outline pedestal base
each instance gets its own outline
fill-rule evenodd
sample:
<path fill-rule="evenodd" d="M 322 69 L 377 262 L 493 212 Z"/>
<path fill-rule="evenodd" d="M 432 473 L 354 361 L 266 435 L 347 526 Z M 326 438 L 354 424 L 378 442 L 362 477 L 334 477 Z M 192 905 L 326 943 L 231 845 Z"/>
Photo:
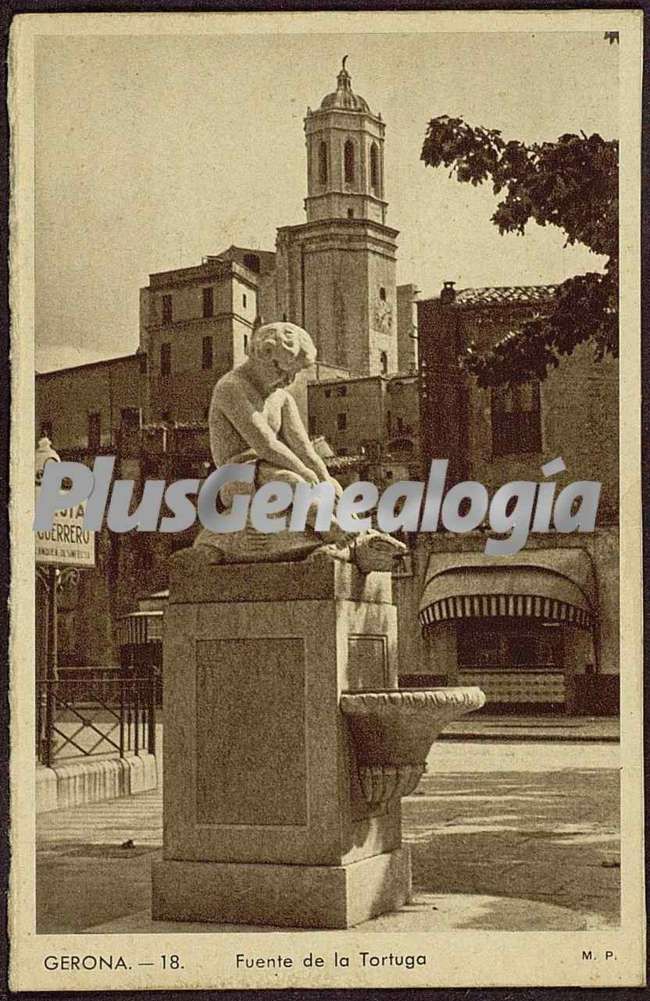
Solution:
<path fill-rule="evenodd" d="M 200 862 L 165 860 L 154 862 L 152 869 L 152 915 L 154 920 L 169 921 L 217 922 L 291 927 L 348 928 L 380 914 L 397 910 L 409 900 L 411 891 L 410 853 L 408 847 L 398 849 L 343 866 L 321 866 Z"/>

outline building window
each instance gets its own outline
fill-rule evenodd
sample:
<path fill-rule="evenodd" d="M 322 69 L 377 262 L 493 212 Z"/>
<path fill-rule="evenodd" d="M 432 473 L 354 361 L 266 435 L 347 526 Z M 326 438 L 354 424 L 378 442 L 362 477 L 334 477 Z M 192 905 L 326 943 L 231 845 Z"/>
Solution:
<path fill-rule="evenodd" d="M 344 178 L 346 183 L 354 183 L 355 165 L 355 157 L 354 144 L 351 140 L 347 140 L 344 145 Z"/>
<path fill-rule="evenodd" d="M 162 296 L 162 321 L 164 324 L 173 322 L 173 313 L 172 296 L 168 294 Z"/>
<path fill-rule="evenodd" d="M 126 408 L 121 408 L 120 414 L 121 426 L 129 428 L 139 428 L 141 421 L 141 413 L 139 408 L 128 407 Z"/>
<path fill-rule="evenodd" d="M 388 357 L 387 352 L 383 351 L 380 354 L 380 364 L 381 374 L 387 374 L 388 370 Z"/>
<path fill-rule="evenodd" d="M 203 318 L 211 318 L 214 314 L 214 304 L 213 287 L 206 287 L 202 289 L 202 302 Z"/>
<path fill-rule="evenodd" d="M 137 451 L 139 443 L 139 433 L 141 425 L 141 412 L 139 408 L 127 407 L 120 410 L 120 424 L 118 442 L 118 447 L 121 453 L 127 456 L 134 456 Z"/>
<path fill-rule="evenodd" d="M 329 389 L 325 389 L 324 394 L 326 398 L 330 398 L 331 396 L 331 389 L 327 388 Z"/>
<path fill-rule="evenodd" d="M 88 426 L 87 430 L 88 444 L 88 450 L 95 451 L 99 449 L 101 442 L 101 417 L 99 412 L 92 412 L 88 414 Z"/>
<path fill-rule="evenodd" d="M 243 308 L 246 308 L 247 306 L 247 296 L 244 292 L 244 294 L 242 294 L 242 304 Z"/>
<path fill-rule="evenodd" d="M 560 670 L 563 666 L 563 641 L 562 630 L 536 621 L 471 618 L 457 621 L 457 637 L 458 665 L 461 670 L 474 670 L 483 668 L 494 670 L 530 669 L 535 670 Z"/>
<path fill-rule="evenodd" d="M 492 451 L 495 456 L 519 453 L 537 452 L 541 451 L 541 430 L 540 387 L 538 382 L 530 382 L 510 387 L 502 386 L 491 389 L 491 400 Z"/>
<path fill-rule="evenodd" d="M 399 451 L 406 453 L 413 453 L 415 447 L 413 441 L 408 438 L 395 438 L 390 441 L 389 447 L 392 452 Z M 469 510 L 469 503 L 468 508 Z"/>
<path fill-rule="evenodd" d="M 350 218 L 354 218 L 354 209 L 352 208 L 348 208 L 347 211 L 347 217 Z"/>
<path fill-rule="evenodd" d="M 147 360 L 147 356 L 144 352 L 139 355 L 139 372 L 142 374 L 147 374 L 148 366 Z"/>
<path fill-rule="evenodd" d="M 347 413 L 339 413 L 337 416 L 337 429 L 340 431 L 346 430 L 347 426 Z"/>
<path fill-rule="evenodd" d="M 160 362 L 161 376 L 166 377 L 171 374 L 171 343 L 166 342 L 161 344 L 160 353 Z"/>
<path fill-rule="evenodd" d="M 320 184 L 326 184 L 328 179 L 328 166 L 327 145 L 323 140 L 319 145 L 318 161 L 319 181 Z"/>
<path fill-rule="evenodd" d="M 247 352 L 248 348 L 249 339 L 248 335 L 244 334 L 243 337 L 243 343 L 244 351 Z"/>
<path fill-rule="evenodd" d="M 206 370 L 212 368 L 213 364 L 213 340 L 212 336 L 204 336 L 202 342 L 202 369 Z"/>
<path fill-rule="evenodd" d="M 337 387 L 337 396 L 338 396 L 342 397 L 347 395 L 347 386 L 343 385 Z"/>
<path fill-rule="evenodd" d="M 373 189 L 377 190 L 379 186 L 379 174 L 378 151 L 377 145 L 373 142 L 370 148 L 370 182 Z"/>
<path fill-rule="evenodd" d="M 287 313 L 285 312 L 283 312 L 282 317 L 283 322 L 287 322 Z"/>
<path fill-rule="evenodd" d="M 387 297 L 386 295 L 386 291 L 385 287 L 381 286 L 379 289 L 379 294 L 380 300 L 385 302 Z"/>
<path fill-rule="evenodd" d="M 260 269 L 260 261 L 259 257 L 255 254 L 245 254 L 243 260 L 244 266 L 255 273 L 259 273 Z"/>

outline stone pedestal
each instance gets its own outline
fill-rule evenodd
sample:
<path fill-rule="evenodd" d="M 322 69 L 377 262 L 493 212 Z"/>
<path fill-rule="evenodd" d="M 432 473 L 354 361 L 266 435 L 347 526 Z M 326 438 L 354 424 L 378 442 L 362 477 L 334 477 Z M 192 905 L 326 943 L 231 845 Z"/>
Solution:
<path fill-rule="evenodd" d="M 210 566 L 190 551 L 174 559 L 164 637 L 164 857 L 153 868 L 153 919 L 267 924 L 294 927 L 344 928 L 403 905 L 411 894 L 408 849 L 401 847 L 400 799 L 375 807 L 368 804 L 359 785 L 355 754 L 339 701 L 341 692 L 397 688 L 396 610 L 392 603 L 390 573 L 361 574 L 352 566 L 320 556 L 304 563 Z"/>

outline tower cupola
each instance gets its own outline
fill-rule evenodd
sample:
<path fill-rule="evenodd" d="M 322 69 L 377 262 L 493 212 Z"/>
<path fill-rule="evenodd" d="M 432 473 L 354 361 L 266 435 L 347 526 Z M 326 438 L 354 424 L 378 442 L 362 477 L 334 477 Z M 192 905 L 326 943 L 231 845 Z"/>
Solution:
<path fill-rule="evenodd" d="M 348 57 L 344 56 L 342 63 L 342 67 L 337 77 L 337 89 L 323 98 L 319 110 L 329 110 L 335 108 L 343 110 L 359 111 L 370 115 L 370 109 L 367 103 L 361 96 L 354 94 L 351 87 L 351 78 L 345 67 L 345 63 Z"/>
<path fill-rule="evenodd" d="M 326 219 L 361 219 L 384 223 L 387 204 L 384 199 L 384 124 L 380 115 L 372 112 L 364 98 L 354 93 L 345 55 L 338 75 L 336 90 L 325 96 L 317 110 L 308 109 L 305 120 L 308 178 L 308 193 L 305 203 L 308 222 Z"/>

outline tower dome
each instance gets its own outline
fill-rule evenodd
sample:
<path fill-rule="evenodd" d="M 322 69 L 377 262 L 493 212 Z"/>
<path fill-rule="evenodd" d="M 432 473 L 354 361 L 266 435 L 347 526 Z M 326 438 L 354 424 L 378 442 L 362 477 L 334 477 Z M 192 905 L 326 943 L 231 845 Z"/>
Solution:
<path fill-rule="evenodd" d="M 365 99 L 353 92 L 351 86 L 351 78 L 345 66 L 347 58 L 347 54 L 342 61 L 342 67 L 337 76 L 337 90 L 324 97 L 320 105 L 320 110 L 327 111 L 337 109 L 348 111 L 355 111 L 370 114 L 370 109 Z"/>

